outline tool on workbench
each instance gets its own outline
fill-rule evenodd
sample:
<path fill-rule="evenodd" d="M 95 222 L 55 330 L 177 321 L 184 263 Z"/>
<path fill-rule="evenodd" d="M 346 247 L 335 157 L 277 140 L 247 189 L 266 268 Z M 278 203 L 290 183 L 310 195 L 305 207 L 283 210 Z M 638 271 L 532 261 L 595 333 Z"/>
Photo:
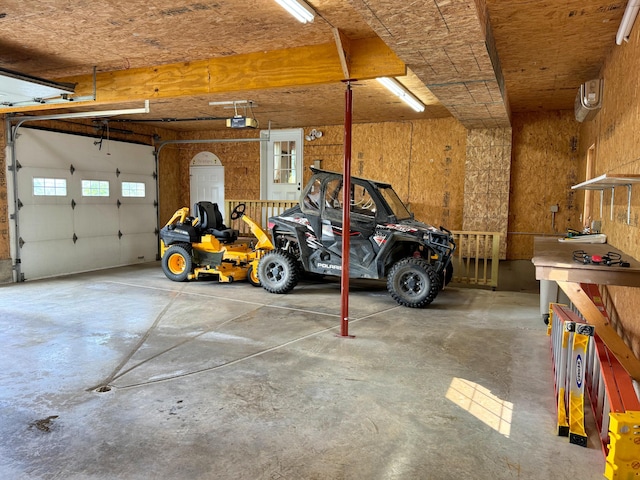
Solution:
<path fill-rule="evenodd" d="M 609 252 L 604 255 L 600 255 L 596 254 L 590 255 L 583 250 L 577 250 L 573 252 L 573 260 L 579 263 L 597 265 L 611 266 L 630 267 L 630 263 L 623 260 L 620 254 L 615 252 Z"/>

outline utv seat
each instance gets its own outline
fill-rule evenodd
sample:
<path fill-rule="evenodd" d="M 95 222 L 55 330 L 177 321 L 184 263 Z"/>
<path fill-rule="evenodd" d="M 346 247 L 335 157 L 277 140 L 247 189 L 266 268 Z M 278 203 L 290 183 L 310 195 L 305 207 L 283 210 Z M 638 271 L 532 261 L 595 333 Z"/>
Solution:
<path fill-rule="evenodd" d="M 197 227 L 201 234 L 212 234 L 215 238 L 224 243 L 230 243 L 235 241 L 238 237 L 239 231 L 228 228 L 224 225 L 222 215 L 217 204 L 207 201 L 202 201 L 194 204 L 194 214 L 199 220 Z"/>

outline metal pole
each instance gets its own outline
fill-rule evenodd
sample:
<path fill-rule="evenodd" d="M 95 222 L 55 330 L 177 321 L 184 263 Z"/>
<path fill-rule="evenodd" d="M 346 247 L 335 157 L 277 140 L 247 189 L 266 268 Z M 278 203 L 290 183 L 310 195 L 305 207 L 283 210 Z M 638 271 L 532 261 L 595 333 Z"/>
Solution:
<path fill-rule="evenodd" d="M 345 337 L 349 337 L 348 331 L 349 287 L 350 232 L 350 214 L 351 192 L 351 160 L 352 138 L 352 90 L 348 81 L 345 96 L 344 151 L 343 180 L 343 187 L 342 252 L 341 289 L 341 329 L 340 336 Z"/>

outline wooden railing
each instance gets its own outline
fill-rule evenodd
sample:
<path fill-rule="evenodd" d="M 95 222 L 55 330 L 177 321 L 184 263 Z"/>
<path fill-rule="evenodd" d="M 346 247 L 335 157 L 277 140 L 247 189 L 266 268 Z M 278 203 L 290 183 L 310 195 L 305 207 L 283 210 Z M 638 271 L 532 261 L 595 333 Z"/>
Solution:
<path fill-rule="evenodd" d="M 454 269 L 453 283 L 459 283 L 491 287 L 495 289 L 498 284 L 500 233 L 496 232 L 482 232 L 452 231 L 457 248 L 452 261 Z"/>
<path fill-rule="evenodd" d="M 494 232 L 482 232 L 452 231 L 457 247 L 453 261 L 454 270 L 453 283 L 491 287 L 495 289 L 498 284 L 498 277 L 500 233 Z M 237 229 L 244 236 L 251 236 L 250 228 L 241 220 L 230 220 L 230 214 L 237 205 L 243 202 L 246 206 L 245 213 L 267 231 L 267 222 L 269 217 L 279 215 L 287 209 L 297 205 L 298 201 L 250 200 L 225 200 L 225 224 L 231 228 Z"/>
<path fill-rule="evenodd" d="M 297 205 L 299 201 L 256 200 L 225 200 L 225 224 L 230 228 L 238 230 L 242 236 L 250 236 L 251 234 L 249 226 L 241 220 L 231 220 L 230 215 L 233 210 L 238 204 L 243 203 L 246 205 L 245 214 L 261 226 L 266 232 L 267 228 L 267 222 L 269 217 L 279 215 L 287 209 Z"/>

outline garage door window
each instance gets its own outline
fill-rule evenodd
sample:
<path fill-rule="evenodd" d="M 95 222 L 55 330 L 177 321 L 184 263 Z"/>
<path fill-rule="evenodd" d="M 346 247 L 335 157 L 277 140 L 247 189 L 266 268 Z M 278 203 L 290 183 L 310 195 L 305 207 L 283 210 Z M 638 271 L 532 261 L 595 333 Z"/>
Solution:
<path fill-rule="evenodd" d="M 109 197 L 109 181 L 91 180 L 82 180 L 82 197 Z"/>
<path fill-rule="evenodd" d="M 145 184 L 141 182 L 122 182 L 122 197 L 138 197 L 142 198 L 145 197 Z"/>
<path fill-rule="evenodd" d="M 52 178 L 45 178 L 40 177 L 36 178 L 33 178 L 33 196 L 67 196 L 67 188 L 66 179 Z"/>

